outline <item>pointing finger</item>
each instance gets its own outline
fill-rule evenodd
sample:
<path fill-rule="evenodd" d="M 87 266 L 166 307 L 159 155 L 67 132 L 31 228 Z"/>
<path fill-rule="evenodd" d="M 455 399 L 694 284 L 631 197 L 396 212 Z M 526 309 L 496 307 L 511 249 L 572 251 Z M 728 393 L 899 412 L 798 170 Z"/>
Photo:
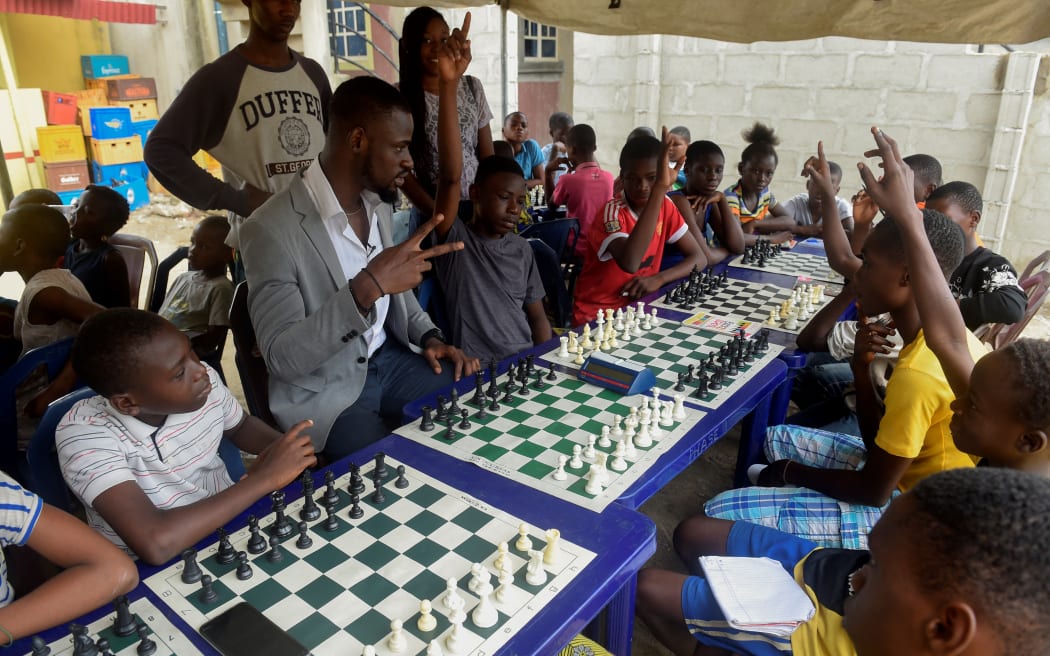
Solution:
<path fill-rule="evenodd" d="M 452 252 L 464 249 L 464 243 L 461 241 L 456 241 L 454 242 L 448 242 L 444 244 L 437 245 L 420 252 L 418 256 L 425 260 L 426 260 Z"/>
<path fill-rule="evenodd" d="M 465 15 L 462 25 L 460 29 L 462 39 L 466 40 L 468 36 L 470 28 L 471 22 L 471 12 L 467 11 Z"/>

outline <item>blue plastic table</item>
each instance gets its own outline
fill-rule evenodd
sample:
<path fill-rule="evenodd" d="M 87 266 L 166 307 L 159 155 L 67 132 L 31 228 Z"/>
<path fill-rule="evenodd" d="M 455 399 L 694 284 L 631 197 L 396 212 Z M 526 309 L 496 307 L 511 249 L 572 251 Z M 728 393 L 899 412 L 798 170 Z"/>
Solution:
<path fill-rule="evenodd" d="M 634 580 L 637 572 L 655 551 L 655 527 L 647 517 L 614 503 L 599 515 L 526 488 L 397 436 L 389 436 L 368 448 L 332 465 L 340 473 L 345 473 L 350 462 L 364 464 L 381 450 L 410 467 L 424 472 L 493 506 L 538 526 L 556 526 L 564 538 L 594 552 L 596 557 L 558 596 L 500 650 L 498 654 L 554 654 L 604 609 L 608 612 L 607 630 L 602 642 L 614 653 L 629 654 L 634 618 Z M 172 612 L 141 582 L 129 596 L 133 601 L 146 596 L 204 655 L 218 655 L 207 642 Z M 264 517 L 270 513 L 271 500 L 262 498 L 227 526 L 235 530 L 246 525 L 249 513 Z M 49 643 L 69 634 L 64 625 L 39 634 Z M 90 623 L 113 611 L 108 605 L 78 619 L 82 623 Z M 31 651 L 30 638 L 15 642 L 9 653 L 20 655 Z M 140 563 L 139 574 L 142 581 L 168 566 L 156 567 Z M 286 488 L 288 503 L 302 496 L 301 484 L 297 481 Z M 213 535 L 197 544 L 198 551 L 218 540 Z M 314 474 L 315 486 L 322 489 L 324 469 Z"/>

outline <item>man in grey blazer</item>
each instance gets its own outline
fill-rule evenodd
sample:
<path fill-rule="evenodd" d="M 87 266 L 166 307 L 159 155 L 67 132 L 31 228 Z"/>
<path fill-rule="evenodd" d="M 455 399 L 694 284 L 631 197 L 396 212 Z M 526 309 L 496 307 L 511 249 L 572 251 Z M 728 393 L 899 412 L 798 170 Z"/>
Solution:
<path fill-rule="evenodd" d="M 367 76 L 345 81 L 333 94 L 325 145 L 317 161 L 298 173 L 288 189 L 273 196 L 244 225 L 240 239 L 249 287 L 249 310 L 261 352 L 270 374 L 269 403 L 276 420 L 284 427 L 312 418 L 314 444 L 332 458 L 342 457 L 385 436 L 400 423 L 402 405 L 479 369 L 479 363 L 448 344 L 410 292 L 431 266 L 429 259 L 462 248 L 462 241 L 422 250 L 421 243 L 437 222 L 432 219 L 403 244 L 391 246 L 391 202 L 413 163 L 409 151 L 413 128 L 412 113 L 400 93 L 386 82 Z"/>

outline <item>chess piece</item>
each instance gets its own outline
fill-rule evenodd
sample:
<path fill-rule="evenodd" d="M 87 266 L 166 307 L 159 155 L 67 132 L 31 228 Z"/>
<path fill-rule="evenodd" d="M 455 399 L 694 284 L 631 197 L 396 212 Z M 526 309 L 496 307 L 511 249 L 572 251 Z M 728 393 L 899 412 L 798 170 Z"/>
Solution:
<path fill-rule="evenodd" d="M 183 561 L 183 569 L 181 575 L 181 579 L 183 583 L 190 584 L 195 583 L 201 580 L 202 571 L 197 560 L 197 550 L 189 548 L 182 552 L 181 556 Z"/>
<path fill-rule="evenodd" d="M 545 531 L 546 545 L 543 551 L 543 561 L 546 565 L 557 566 L 561 560 L 560 537 L 560 531 L 554 527 Z"/>
<path fill-rule="evenodd" d="M 456 436 L 453 426 L 453 421 L 451 417 L 446 417 L 446 429 L 443 434 L 443 438 L 448 441 L 453 441 Z"/>
<path fill-rule="evenodd" d="M 201 589 L 198 595 L 199 601 L 204 604 L 211 604 L 216 600 L 218 596 L 213 586 L 213 581 L 210 575 L 205 574 L 200 578 L 201 585 Z"/>
<path fill-rule="evenodd" d="M 469 420 L 469 413 L 465 408 L 460 411 L 461 420 L 459 424 L 458 423 L 458 428 L 462 430 L 470 430 L 472 426 Z"/>
<path fill-rule="evenodd" d="M 386 454 L 382 452 L 377 452 L 374 459 L 373 479 L 379 479 L 381 480 L 386 478 L 389 472 L 385 462 Z M 455 391 L 453 391 L 454 400 L 455 398 Z"/>
<path fill-rule="evenodd" d="M 625 445 L 623 441 L 617 442 L 617 444 L 613 453 L 613 458 L 609 466 L 614 471 L 621 472 L 627 470 L 627 464 L 624 459 L 625 451 Z"/>
<path fill-rule="evenodd" d="M 602 480 L 602 475 L 598 468 L 597 464 L 592 464 L 589 469 L 586 475 L 587 483 L 585 487 L 585 492 L 590 495 L 595 496 L 599 496 L 603 493 Z"/>
<path fill-rule="evenodd" d="M 435 419 L 438 421 L 444 421 L 448 416 L 448 410 L 446 404 L 446 398 L 440 394 L 436 400 L 436 408 Z"/>
<path fill-rule="evenodd" d="M 325 531 L 332 532 L 338 528 L 338 521 L 335 515 L 335 507 L 334 506 L 327 506 L 326 509 L 327 516 L 322 526 Z"/>
<path fill-rule="evenodd" d="M 453 387 L 450 393 L 450 404 L 448 408 L 448 414 L 451 416 L 455 416 L 459 415 L 461 409 L 458 403 L 459 395 L 457 390 Z"/>
<path fill-rule="evenodd" d="M 216 561 L 220 564 L 226 565 L 232 563 L 235 558 L 236 553 L 230 541 L 227 531 L 219 527 L 218 532 L 219 537 L 218 550 L 216 556 Z"/>
<path fill-rule="evenodd" d="M 429 406 L 423 406 L 421 409 L 422 415 L 421 422 L 419 427 L 421 431 L 427 432 L 432 431 L 435 427 L 433 416 L 433 409 Z"/>
<path fill-rule="evenodd" d="M 588 441 L 586 446 L 583 451 L 583 455 L 585 458 L 592 459 L 594 458 L 596 453 L 595 448 L 595 438 L 592 434 L 592 436 L 588 436 Z"/>
<path fill-rule="evenodd" d="M 51 650 L 40 636 L 34 636 L 31 641 L 32 649 L 30 656 L 50 656 Z"/>
<path fill-rule="evenodd" d="M 376 656 L 376 651 L 374 645 L 364 645 L 362 651 L 361 656 Z"/>
<path fill-rule="evenodd" d="M 565 467 L 568 459 L 564 454 L 558 456 L 558 462 L 557 467 L 552 474 L 552 479 L 559 481 L 563 481 L 567 479 L 567 475 L 565 471 Z"/>
<path fill-rule="evenodd" d="M 446 609 L 453 611 L 463 608 L 465 602 L 458 592 L 457 583 L 455 578 L 450 577 L 446 579 L 446 590 L 441 600 Z"/>
<path fill-rule="evenodd" d="M 635 459 L 638 453 L 633 443 L 633 440 L 625 436 L 620 439 L 619 444 L 623 445 L 623 455 L 626 459 L 631 460 Z"/>
<path fill-rule="evenodd" d="M 611 447 L 612 443 L 610 439 L 610 427 L 606 425 L 602 426 L 600 438 L 598 440 L 597 445 L 602 448 L 606 448 Z"/>
<path fill-rule="evenodd" d="M 481 370 L 475 373 L 475 395 L 470 399 L 469 404 L 476 406 L 483 407 L 485 403 L 485 395 Z"/>
<path fill-rule="evenodd" d="M 640 448 L 649 448 L 653 444 L 650 433 L 650 423 L 643 413 L 643 418 L 640 422 L 637 435 L 635 435 L 634 440 L 635 445 Z M 645 413 L 649 413 L 648 408 Z"/>
<path fill-rule="evenodd" d="M 598 453 L 596 456 L 596 460 L 595 464 L 601 476 L 600 484 L 604 487 L 609 484 L 609 473 L 606 465 L 608 454 L 602 453 Z"/>
<path fill-rule="evenodd" d="M 395 488 L 399 489 L 403 489 L 409 487 L 409 482 L 406 476 L 406 467 L 403 465 L 398 465 L 396 469 L 398 475 L 395 481 Z"/>
<path fill-rule="evenodd" d="M 325 474 L 324 480 L 326 488 L 321 501 L 321 505 L 333 507 L 338 503 L 338 493 L 336 492 L 334 480 L 334 473 L 330 468 Z"/>
<path fill-rule="evenodd" d="M 547 580 L 547 573 L 543 564 L 543 552 L 531 549 L 528 551 L 529 561 L 526 567 L 526 583 L 533 586 L 539 586 L 545 584 Z"/>
<path fill-rule="evenodd" d="M 478 587 L 476 593 L 479 599 L 478 603 L 473 610 L 471 614 L 471 619 L 475 626 L 482 628 L 489 628 L 495 625 L 498 620 L 498 612 L 493 604 L 492 595 L 494 591 L 493 587 L 488 580 L 484 580 Z"/>
<path fill-rule="evenodd" d="M 504 567 L 508 564 L 510 559 L 509 554 L 509 548 L 507 542 L 500 542 L 497 546 L 497 555 L 493 562 L 494 568 L 498 571 L 502 571 Z"/>
<path fill-rule="evenodd" d="M 483 565 L 479 563 L 473 563 L 471 566 L 471 578 L 468 583 L 468 590 L 471 592 L 476 592 L 478 588 L 481 584 L 483 579 L 488 579 L 487 571 L 485 571 Z"/>
<path fill-rule="evenodd" d="M 383 492 L 383 483 L 380 478 L 373 479 L 374 491 L 371 498 L 372 503 L 379 505 L 385 503 L 385 495 Z"/>
<path fill-rule="evenodd" d="M 247 553 L 243 551 L 239 551 L 237 554 L 238 565 L 236 571 L 236 575 L 239 580 L 247 580 L 251 578 L 254 572 L 248 562 Z"/>
<path fill-rule="evenodd" d="M 349 510 L 349 517 L 353 519 L 358 519 L 362 517 L 364 513 L 360 505 L 360 497 L 357 493 L 351 494 L 351 507 Z"/>
<path fill-rule="evenodd" d="M 97 646 L 88 634 L 88 627 L 74 623 L 68 626 L 73 638 L 73 652 L 74 656 L 97 656 L 98 652 Z"/>
<path fill-rule="evenodd" d="M 306 521 L 316 521 L 320 516 L 320 509 L 314 498 L 312 489 L 308 491 L 304 490 L 304 502 L 299 514 L 301 520 Z"/>
<path fill-rule="evenodd" d="M 572 457 L 568 464 L 570 468 L 574 469 L 578 469 L 582 467 L 583 463 L 581 459 L 582 448 L 579 444 L 575 444 L 572 449 Z"/>
<path fill-rule="evenodd" d="M 474 417 L 479 421 L 482 421 L 488 418 L 488 414 L 484 405 L 482 405 L 478 410 Z"/>
<path fill-rule="evenodd" d="M 390 622 L 391 633 L 387 641 L 387 648 L 393 653 L 399 653 L 405 650 L 407 646 L 407 642 L 403 633 L 403 622 L 399 619 L 395 619 Z"/>
<path fill-rule="evenodd" d="M 611 432 L 612 436 L 619 438 L 624 432 L 621 426 L 622 421 L 622 417 L 618 416 L 614 416 L 614 421 L 613 428 Z"/>
<path fill-rule="evenodd" d="M 247 543 L 247 549 L 250 554 L 259 554 L 266 550 L 266 542 L 261 533 L 257 518 L 250 514 L 248 523 L 249 525 L 250 537 Z"/>
<path fill-rule="evenodd" d="M 558 380 L 554 368 L 554 364 L 549 364 L 548 369 L 548 373 L 545 379 L 550 382 Z"/>
<path fill-rule="evenodd" d="M 123 637 L 127 637 L 135 633 L 135 620 L 133 615 L 130 610 L 130 605 L 127 595 L 120 595 L 114 602 L 114 607 L 116 611 L 116 615 L 112 629 L 117 636 Z"/>
<path fill-rule="evenodd" d="M 519 536 L 515 544 L 515 548 L 519 551 L 529 551 L 532 547 L 532 541 L 528 534 L 528 529 L 525 523 L 520 523 L 518 529 Z"/>
<path fill-rule="evenodd" d="M 434 630 L 437 626 L 437 622 L 432 613 L 432 605 L 429 600 L 423 599 L 420 603 L 420 615 L 417 621 L 417 627 L 419 631 L 426 633 Z"/>
<path fill-rule="evenodd" d="M 137 656 L 150 656 L 158 650 L 155 642 L 149 638 L 149 629 L 144 623 L 139 622 L 136 627 L 136 632 L 140 640 L 139 644 L 135 647 Z"/>
<path fill-rule="evenodd" d="M 464 646 L 464 639 L 462 633 L 463 631 L 462 626 L 467 615 L 460 609 L 448 617 L 451 624 L 451 629 L 445 639 L 445 647 L 453 654 L 457 654 L 462 653 Z"/>
<path fill-rule="evenodd" d="M 270 533 L 280 538 L 284 538 L 290 535 L 293 531 L 292 526 L 285 513 L 285 496 L 283 491 L 275 491 L 271 493 L 272 509 L 275 515 L 275 519 L 269 530 Z"/>
<path fill-rule="evenodd" d="M 499 585 L 495 592 L 495 599 L 497 603 L 504 603 L 507 601 L 506 597 L 513 584 L 514 578 L 512 571 L 508 568 L 508 569 L 501 570 L 498 579 Z"/>
<path fill-rule="evenodd" d="M 115 656 L 111 650 L 111 646 L 109 640 L 103 637 L 100 637 L 96 644 L 99 651 L 99 656 Z"/>
<path fill-rule="evenodd" d="M 441 646 L 439 641 L 435 639 L 429 642 L 426 649 L 425 656 L 444 656 L 444 652 Z"/>
<path fill-rule="evenodd" d="M 498 394 L 497 392 L 497 396 L 491 398 L 488 408 L 489 412 L 495 412 L 500 411 L 501 407 L 497 400 Z"/>
<path fill-rule="evenodd" d="M 266 555 L 267 561 L 273 563 L 281 562 L 283 559 L 283 552 L 280 546 L 280 540 L 275 536 L 270 536 L 269 545 L 270 548 Z"/>
<path fill-rule="evenodd" d="M 296 547 L 300 549 L 306 549 L 313 545 L 312 539 L 308 533 L 308 524 L 304 521 L 300 521 L 298 525 L 299 536 L 296 542 Z"/>
<path fill-rule="evenodd" d="M 557 357 L 564 359 L 569 357 L 568 342 L 568 337 L 563 335 L 564 336 L 559 337 L 559 350 L 557 354 Z"/>

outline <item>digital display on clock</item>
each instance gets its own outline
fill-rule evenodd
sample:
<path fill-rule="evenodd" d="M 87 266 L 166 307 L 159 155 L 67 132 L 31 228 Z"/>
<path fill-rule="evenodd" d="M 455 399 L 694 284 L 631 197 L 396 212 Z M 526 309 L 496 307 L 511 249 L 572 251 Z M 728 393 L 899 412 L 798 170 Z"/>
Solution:
<path fill-rule="evenodd" d="M 623 370 L 611 367 L 599 362 L 592 358 L 585 368 L 587 373 L 620 383 L 629 388 L 635 377 L 637 372 Z"/>

